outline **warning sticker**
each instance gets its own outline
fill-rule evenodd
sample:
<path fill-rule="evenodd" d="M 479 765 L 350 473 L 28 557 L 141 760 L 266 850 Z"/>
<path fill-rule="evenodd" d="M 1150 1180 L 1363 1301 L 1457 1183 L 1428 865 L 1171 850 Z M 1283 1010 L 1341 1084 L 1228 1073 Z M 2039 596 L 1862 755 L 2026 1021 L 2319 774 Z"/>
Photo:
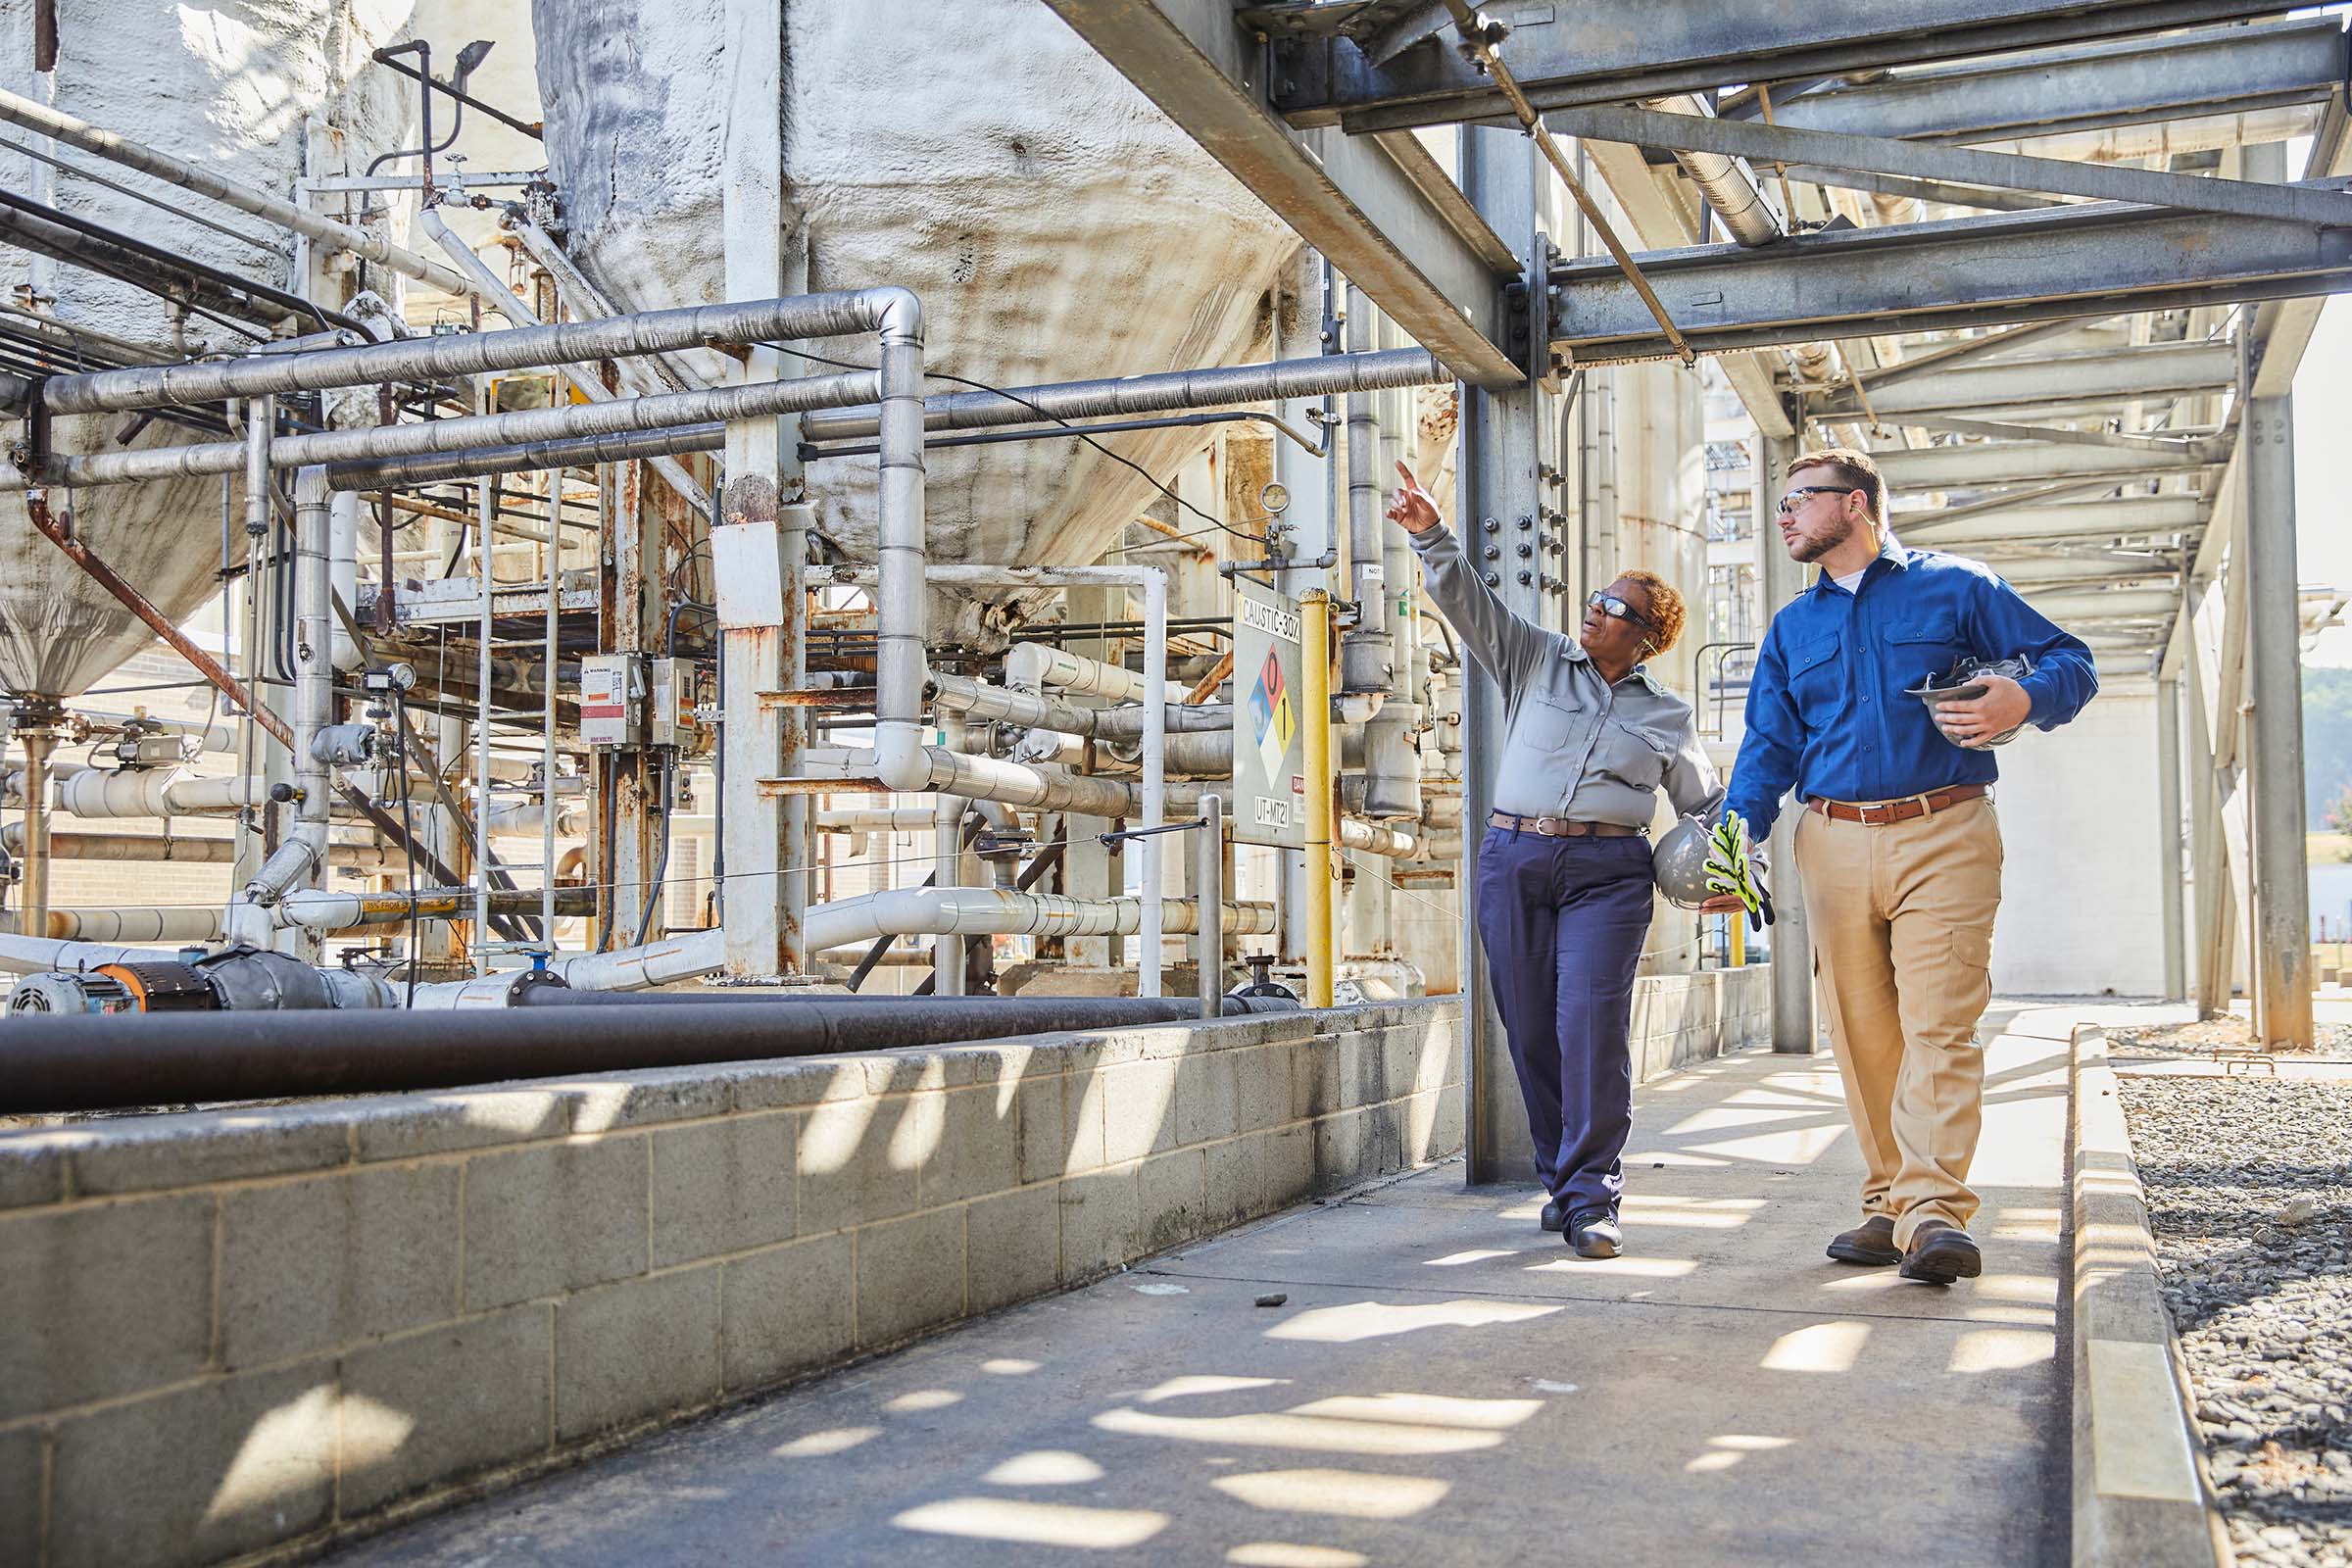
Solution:
<path fill-rule="evenodd" d="M 1283 763 L 1297 730 L 1296 714 L 1279 658 L 1270 650 L 1250 692 L 1250 714 L 1264 772 L 1270 777 L 1279 777 Z"/>

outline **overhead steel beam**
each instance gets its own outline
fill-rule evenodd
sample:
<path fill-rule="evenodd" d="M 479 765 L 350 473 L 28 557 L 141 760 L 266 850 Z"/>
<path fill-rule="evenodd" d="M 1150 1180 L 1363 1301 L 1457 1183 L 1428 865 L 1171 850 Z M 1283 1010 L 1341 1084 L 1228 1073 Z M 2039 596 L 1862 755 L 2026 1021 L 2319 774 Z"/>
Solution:
<path fill-rule="evenodd" d="M 1599 171 L 1642 244 L 1665 249 L 1685 245 L 1698 236 L 1695 218 L 1659 181 L 1638 148 L 1624 144 L 1588 141 L 1584 149 L 1592 166 Z M 1789 437 L 1797 433 L 1775 383 L 1772 362 L 1782 357 L 1756 354 L 1734 354 L 1723 357 L 1720 368 L 1764 437 Z"/>
<path fill-rule="evenodd" d="M 2023 137 L 2327 101 L 2343 80 L 2345 39 L 2336 18 L 2318 18 L 2106 43 L 2094 48 L 1913 72 L 1866 85 L 1826 88 L 1785 100 L 1776 92 L 1774 121 L 1782 126 L 1885 137 L 1971 140 Z M 1752 106 L 1726 115 L 1750 121 L 1760 117 Z"/>
<path fill-rule="evenodd" d="M 2177 588 L 2037 592 L 2027 595 L 2034 607 L 2065 628 L 2077 622 L 2131 620 L 2168 621 L 2180 611 L 2180 595 Z"/>
<path fill-rule="evenodd" d="M 2219 214 L 2318 223 L 2352 224 L 2352 198 L 2328 188 L 2211 177 L 1917 142 L 1675 114 L 1622 105 L 1570 108 L 1545 114 L 1545 124 L 1557 133 L 1777 163 L 1806 163 L 1917 178 Z"/>
<path fill-rule="evenodd" d="M 1829 186 L 1989 211 L 2030 211 L 2062 204 L 2058 199 L 2012 190 L 2004 190 L 1807 165 L 1786 165 L 1785 173 L 1791 182 Z"/>
<path fill-rule="evenodd" d="M 2235 385 L 2238 354 L 2230 343 L 2216 342 L 2167 345 L 1959 366 L 1907 378 L 1871 377 L 1868 384 L 1871 408 L 1881 415 L 1931 414 L 2107 400 L 2125 400 L 2217 391 Z M 1861 413 L 1859 401 L 1847 390 L 1814 399 L 1808 412 L 1833 416 Z"/>
<path fill-rule="evenodd" d="M 2207 515 L 2203 498 L 2192 494 L 2122 497 L 2104 501 L 1998 510 L 1940 524 L 1936 511 L 1893 514 L 1890 526 L 1906 544 L 1943 550 L 1960 550 L 1999 542 L 2050 542 L 2176 533 L 2203 527 Z"/>
<path fill-rule="evenodd" d="M 1754 250 L 1726 244 L 1636 258 L 1681 331 L 1699 352 L 1714 353 L 1830 336 L 1912 331 L 2324 294 L 2352 287 L 2352 231 L 2276 220 L 2103 204 L 1805 235 Z M 1577 261 L 1553 271 L 1554 346 L 1584 365 L 1666 358 L 1673 353 L 1642 299 L 1609 262 Z"/>
<path fill-rule="evenodd" d="M 2033 441 L 2008 441 L 1883 451 L 1872 454 L 1891 492 L 1967 490 L 1996 485 L 2090 477 L 2143 478 L 2187 472 L 2218 466 L 2217 462 L 2195 452 L 2142 451 Z"/>
<path fill-rule="evenodd" d="M 1856 0 L 1838 7 L 1789 6 L 1783 0 L 1711 0 L 1706 4 L 1657 4 L 1652 0 L 1581 0 L 1574 5 L 1518 8 L 1504 45 L 1505 57 L 1539 109 L 1645 98 L 1753 81 L 1841 75 L 1867 70 L 2154 31 L 2277 11 L 2276 0 L 2114 0 L 2052 11 L 2046 0 Z M 1342 123 L 1350 131 L 1382 130 L 1465 121 L 1497 121 L 1509 112 L 1496 86 L 1437 38 L 1375 65 L 1351 39 L 1331 36 L 1280 44 L 1277 106 L 1296 126 Z"/>
<path fill-rule="evenodd" d="M 1373 300 L 1388 317 L 1469 383 L 1494 389 L 1516 385 L 1524 374 L 1503 348 L 1502 286 L 1522 271 L 1515 255 L 1463 202 L 1433 200 L 1430 191 L 1446 176 L 1416 144 L 1349 137 L 1334 129 L 1294 131 L 1277 119 L 1266 103 L 1267 65 L 1264 47 L 1235 21 L 1230 0 L 1048 0 L 1058 15 L 1228 171 Z"/>

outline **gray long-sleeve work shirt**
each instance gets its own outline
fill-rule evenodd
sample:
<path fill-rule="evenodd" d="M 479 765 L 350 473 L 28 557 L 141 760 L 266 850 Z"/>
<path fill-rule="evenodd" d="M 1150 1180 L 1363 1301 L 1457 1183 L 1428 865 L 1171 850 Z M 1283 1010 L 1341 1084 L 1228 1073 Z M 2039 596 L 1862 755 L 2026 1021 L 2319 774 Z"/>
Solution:
<path fill-rule="evenodd" d="M 1504 698 L 1506 733 L 1494 808 L 1522 816 L 1552 816 L 1647 828 L 1654 816 L 1654 792 L 1664 787 L 1678 814 L 1711 808 L 1725 793 L 1698 740 L 1690 707 L 1657 684 L 1640 664 L 1613 685 L 1603 679 L 1576 639 L 1539 627 L 1509 611 L 1483 579 L 1450 531 L 1441 524 L 1409 538 L 1422 563 L 1428 594 L 1455 630 L 1464 650 L 1494 676 Z"/>

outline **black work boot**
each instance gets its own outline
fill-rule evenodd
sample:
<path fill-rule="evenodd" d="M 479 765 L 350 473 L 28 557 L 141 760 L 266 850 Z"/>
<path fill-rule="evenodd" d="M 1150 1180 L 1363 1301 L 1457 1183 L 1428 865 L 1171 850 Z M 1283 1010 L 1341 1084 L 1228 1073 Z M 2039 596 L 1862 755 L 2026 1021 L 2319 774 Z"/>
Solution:
<path fill-rule="evenodd" d="M 1540 1226 L 1544 1231 L 1556 1233 L 1563 1232 L 1568 1222 L 1567 1211 L 1557 1199 L 1547 1201 L 1544 1206 L 1540 1219 Z"/>
<path fill-rule="evenodd" d="M 1880 1214 L 1869 1216 L 1857 1227 L 1839 1233 L 1828 1244 L 1827 1254 L 1831 1259 L 1866 1266 L 1889 1266 L 1899 1264 L 1903 1259 L 1903 1251 L 1893 1241 L 1894 1223 L 1892 1216 Z"/>
<path fill-rule="evenodd" d="M 1604 1209 L 1589 1209 L 1578 1212 L 1570 1219 L 1565 1240 L 1580 1256 L 1592 1259 L 1614 1258 L 1619 1253 L 1622 1235 L 1617 1217 Z"/>
<path fill-rule="evenodd" d="M 1898 1269 L 1901 1278 L 1944 1286 L 1962 1278 L 1976 1278 L 1982 1271 L 1982 1250 L 1964 1229 L 1939 1220 L 1922 1221 Z"/>

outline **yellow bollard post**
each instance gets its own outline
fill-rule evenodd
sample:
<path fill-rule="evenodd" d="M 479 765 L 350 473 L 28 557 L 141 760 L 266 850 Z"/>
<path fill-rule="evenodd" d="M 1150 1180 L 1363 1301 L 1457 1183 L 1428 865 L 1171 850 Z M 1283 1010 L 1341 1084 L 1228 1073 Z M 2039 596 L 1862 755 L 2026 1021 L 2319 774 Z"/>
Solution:
<path fill-rule="evenodd" d="M 1729 922 L 1729 966 L 1736 968 L 1745 966 L 1745 942 L 1746 928 L 1744 914 L 1736 911 L 1726 917 Z"/>
<path fill-rule="evenodd" d="M 1307 1005 L 1320 1008 L 1334 1005 L 1335 974 L 1332 858 L 1335 791 L 1330 722 L 1331 701 L 1328 593 L 1310 588 L 1300 598 L 1305 783 L 1304 878 L 1307 906 Z"/>

